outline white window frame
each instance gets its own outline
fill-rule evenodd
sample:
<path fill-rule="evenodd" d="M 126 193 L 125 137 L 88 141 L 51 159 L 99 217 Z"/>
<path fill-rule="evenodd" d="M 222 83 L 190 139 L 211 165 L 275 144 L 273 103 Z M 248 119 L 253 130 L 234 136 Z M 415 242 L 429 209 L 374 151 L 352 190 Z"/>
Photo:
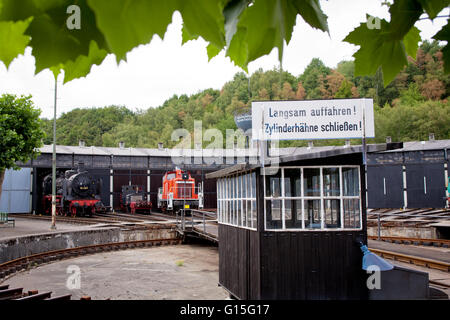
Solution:
<path fill-rule="evenodd" d="M 239 228 L 257 231 L 257 222 L 252 219 L 247 220 L 247 211 L 250 210 L 250 218 L 252 218 L 253 206 L 254 202 L 256 206 L 256 189 L 254 196 L 252 193 L 252 171 L 239 172 L 241 173 L 227 176 L 217 179 L 217 185 L 218 189 L 217 196 L 218 203 L 221 203 L 218 218 L 218 224 L 227 225 Z M 230 210 L 230 215 L 223 214 L 224 211 L 227 212 L 227 206 L 231 206 L 235 209 Z M 250 208 L 246 208 L 247 201 L 251 202 Z M 234 182 L 234 188 L 230 187 Z M 238 192 L 238 187 L 240 190 L 240 195 Z M 234 214 L 234 218 L 232 213 L 232 211 Z M 239 216 L 239 222 L 237 219 Z"/>
<path fill-rule="evenodd" d="M 272 170 L 275 168 L 261 168 L 261 172 L 263 180 L 264 192 L 264 230 L 267 231 L 283 232 L 290 231 L 296 232 L 300 231 L 309 232 L 320 232 L 324 231 L 328 232 L 333 231 L 361 231 L 363 228 L 362 214 L 361 177 L 360 166 L 356 165 L 326 165 L 322 166 L 289 166 L 277 168 L 281 170 L 280 181 L 281 192 L 280 197 L 267 196 L 266 189 L 266 180 L 265 173 L 267 169 Z M 286 228 L 285 219 L 285 200 L 301 200 L 302 218 L 302 228 Z M 301 197 L 285 197 L 284 176 L 284 169 L 300 169 L 301 185 Z M 326 168 L 339 168 L 340 196 L 324 196 L 323 169 Z M 325 219 L 324 200 L 333 199 L 340 200 L 340 228 L 325 228 Z M 275 229 L 275 228 L 267 228 L 266 205 L 267 200 L 282 200 L 282 228 Z M 321 220 L 321 228 L 305 228 L 305 200 L 320 200 L 320 206 L 321 210 L 320 214 Z M 320 196 L 304 196 L 304 169 L 320 169 Z M 359 199 L 359 228 L 345 228 L 344 213 L 343 207 L 346 199 Z M 344 196 L 343 181 L 343 168 L 353 168 L 357 169 L 358 175 L 358 196 Z"/>

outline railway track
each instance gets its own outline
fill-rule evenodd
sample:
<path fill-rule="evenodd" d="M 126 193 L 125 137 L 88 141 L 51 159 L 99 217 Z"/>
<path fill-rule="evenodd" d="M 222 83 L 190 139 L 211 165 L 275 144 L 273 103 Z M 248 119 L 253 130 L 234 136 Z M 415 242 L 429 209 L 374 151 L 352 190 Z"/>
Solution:
<path fill-rule="evenodd" d="M 132 223 L 141 222 L 146 222 L 140 219 L 131 215 L 121 214 L 94 214 L 93 216 L 88 218 L 82 217 L 56 216 L 57 222 L 62 222 L 74 224 L 80 224 L 87 225 L 91 224 L 108 223 L 106 224 L 115 223 L 128 222 Z M 11 217 L 32 219 L 37 220 L 51 221 L 52 217 L 50 216 L 26 214 L 18 214 L 16 215 L 10 215 Z M 162 221 L 165 219 L 155 218 L 146 218 L 146 220 Z"/>
<path fill-rule="evenodd" d="M 164 221 L 168 219 L 161 217 L 157 216 L 154 212 L 151 212 L 151 214 L 144 214 L 136 213 L 132 214 L 119 212 L 114 212 L 116 213 L 110 213 L 106 214 L 106 217 L 116 218 L 133 219 L 139 221 L 145 220 L 156 221 Z M 103 214 L 102 214 L 98 216 L 103 216 Z"/>
<path fill-rule="evenodd" d="M 4 280 L 7 277 L 17 272 L 31 268 L 42 264 L 64 259 L 71 258 L 83 255 L 104 252 L 122 250 L 127 249 L 149 247 L 156 246 L 181 244 L 182 239 L 174 238 L 162 239 L 144 240 L 120 242 L 93 245 L 50 251 L 23 257 L 9 261 L 0 264 L 0 281 Z"/>
<path fill-rule="evenodd" d="M 369 248 L 371 252 L 375 253 L 386 259 L 413 264 L 419 266 L 425 267 L 442 271 L 446 272 L 450 272 L 450 263 L 445 262 L 431 259 L 414 256 L 407 255 L 400 253 L 389 251 L 379 249 Z"/>
<path fill-rule="evenodd" d="M 74 217 L 62 216 L 58 216 L 56 217 L 57 221 L 70 223 L 75 224 L 89 224 L 104 223 L 103 219 L 86 218 Z M 44 215 L 22 214 L 10 214 L 9 216 L 17 218 L 25 218 L 29 219 L 38 220 L 51 221 L 53 217 Z"/>
<path fill-rule="evenodd" d="M 393 237 L 383 236 L 379 238 L 381 239 L 379 240 L 392 243 L 403 244 L 410 244 L 417 245 L 430 246 L 432 245 L 438 247 L 442 247 L 449 248 L 450 246 L 450 240 L 444 239 L 423 239 L 417 238 L 397 237 Z M 368 236 L 368 239 L 374 240 L 378 240 L 378 236 Z"/>

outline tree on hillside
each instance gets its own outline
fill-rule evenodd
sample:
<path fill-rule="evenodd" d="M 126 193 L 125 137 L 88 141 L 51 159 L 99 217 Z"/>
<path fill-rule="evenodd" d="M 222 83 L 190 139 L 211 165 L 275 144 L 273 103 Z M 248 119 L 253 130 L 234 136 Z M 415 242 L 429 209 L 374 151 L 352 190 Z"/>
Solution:
<path fill-rule="evenodd" d="M 308 99 L 316 99 L 321 98 L 320 85 L 321 81 L 321 77 L 325 77 L 331 73 L 331 69 L 324 64 L 320 59 L 314 58 L 310 63 L 305 69 L 303 73 L 299 78 L 298 81 L 301 82 L 305 90 Z"/>
<path fill-rule="evenodd" d="M 322 98 L 326 99 L 330 99 L 334 97 L 338 91 L 341 86 L 343 82 L 343 81 L 347 79 L 342 74 L 335 70 L 331 70 L 331 73 L 326 76 L 325 79 L 322 75 L 319 79 L 320 79 L 320 85 L 319 85 L 322 96 Z"/>
<path fill-rule="evenodd" d="M 352 85 L 349 80 L 344 79 L 346 80 L 342 81 L 340 88 L 339 88 L 334 97 L 337 98 L 351 98 L 352 96 Z"/>
<path fill-rule="evenodd" d="M 445 88 L 443 82 L 437 79 L 432 79 L 422 84 L 421 88 L 421 92 L 423 96 L 427 98 L 427 99 L 436 100 L 440 99 L 441 97 L 445 92 Z"/>
<path fill-rule="evenodd" d="M 39 116 L 41 111 L 35 107 L 31 100 L 31 96 L 17 98 L 15 95 L 5 94 L 0 97 L 0 137 L 1 141 L 0 146 L 0 197 L 2 190 L 2 185 L 6 168 L 18 169 L 16 162 L 26 163 L 31 159 L 36 157 L 39 153 L 37 148 L 41 147 L 43 138 L 45 134 L 41 127 L 41 123 Z"/>
<path fill-rule="evenodd" d="M 340 61 L 337 66 L 336 71 L 344 75 L 349 81 L 353 81 L 354 77 L 355 68 L 354 63 L 354 61 Z"/>
<path fill-rule="evenodd" d="M 290 84 L 288 82 L 284 82 L 283 87 L 281 91 L 280 96 L 282 100 L 291 100 L 295 99 L 295 93 L 292 88 Z"/>
<path fill-rule="evenodd" d="M 304 88 L 301 82 L 298 82 L 297 89 L 295 97 L 298 100 L 304 100 L 306 96 L 306 93 Z"/>

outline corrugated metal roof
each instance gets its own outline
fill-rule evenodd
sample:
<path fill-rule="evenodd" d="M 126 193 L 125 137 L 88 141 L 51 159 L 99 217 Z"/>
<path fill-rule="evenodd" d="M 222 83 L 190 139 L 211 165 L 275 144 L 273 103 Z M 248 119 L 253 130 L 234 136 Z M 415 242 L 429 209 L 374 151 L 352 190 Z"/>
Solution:
<path fill-rule="evenodd" d="M 278 164 L 310 159 L 315 159 L 324 158 L 342 155 L 349 155 L 363 152 L 363 149 L 361 145 L 357 146 L 354 145 L 350 146 L 339 146 L 317 147 L 287 148 L 280 151 L 279 158 L 272 152 L 270 153 L 270 157 L 266 159 L 266 165 L 273 163 Z M 261 167 L 258 165 L 252 165 L 243 163 L 245 164 L 239 164 L 210 173 L 206 174 L 206 179 L 216 178 L 229 175 L 238 172 Z M 367 145 L 367 152 L 377 152 L 386 150 L 388 148 L 393 148 L 399 144 L 379 144 Z"/>
<path fill-rule="evenodd" d="M 403 144 L 403 148 L 398 149 L 394 150 L 386 151 L 384 152 L 399 152 L 418 151 L 433 150 L 437 150 L 450 149 L 450 140 L 437 140 L 431 141 L 427 140 L 429 141 L 420 141 L 404 142 Z"/>
<path fill-rule="evenodd" d="M 63 154 L 93 155 L 108 156 L 141 156 L 164 157 L 180 156 L 187 157 L 195 156 L 212 157 L 241 156 L 257 156 L 257 149 L 171 149 L 131 148 L 98 147 L 93 146 L 89 147 L 71 146 L 56 145 L 56 154 Z M 53 153 L 53 145 L 45 145 L 38 150 L 42 153 Z"/>
<path fill-rule="evenodd" d="M 113 155 L 116 156 L 142 156 L 165 157 L 169 157 L 178 155 L 185 156 L 221 157 L 222 156 L 256 156 L 258 152 L 256 148 L 252 149 L 176 149 L 138 148 L 99 147 L 92 146 L 88 147 L 56 145 L 56 152 L 60 154 L 100 155 L 107 156 Z M 349 146 L 334 146 L 312 147 L 278 148 L 279 156 L 290 156 L 311 154 L 315 154 L 323 152 L 333 152 L 337 150 L 343 151 L 354 148 L 360 148 L 362 145 L 353 145 Z M 434 141 L 425 141 L 403 142 L 403 148 L 380 152 L 399 152 L 450 149 L 450 140 L 436 140 Z M 52 145 L 45 145 L 39 149 L 41 153 L 52 153 Z M 373 153 L 378 151 L 369 151 Z"/>

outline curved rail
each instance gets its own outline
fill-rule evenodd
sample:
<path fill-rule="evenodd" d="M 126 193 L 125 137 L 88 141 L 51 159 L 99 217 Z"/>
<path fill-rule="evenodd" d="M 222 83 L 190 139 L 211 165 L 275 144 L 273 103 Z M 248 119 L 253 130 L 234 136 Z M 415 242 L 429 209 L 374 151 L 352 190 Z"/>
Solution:
<path fill-rule="evenodd" d="M 418 238 L 397 237 L 385 236 L 381 236 L 380 239 L 382 241 L 394 243 L 406 244 L 423 245 L 434 245 L 440 247 L 450 247 L 450 240 L 444 239 L 434 239 L 422 238 L 424 239 Z M 368 236 L 368 239 L 373 240 L 378 240 L 378 236 Z"/>
<path fill-rule="evenodd" d="M 35 254 L 8 261 L 0 264 L 0 280 L 3 280 L 7 276 L 19 271 L 28 269 L 30 267 L 58 260 L 89 254 L 97 253 L 114 250 L 128 249 L 142 247 L 150 247 L 155 246 L 180 244 L 182 240 L 177 238 L 170 238 L 168 239 L 138 240 L 134 241 L 119 242 L 91 245 L 87 246 L 56 250 Z"/>
<path fill-rule="evenodd" d="M 450 270 L 450 263 L 445 262 L 431 259 L 414 256 L 407 255 L 395 252 L 378 249 L 369 248 L 371 252 L 378 254 L 382 257 L 387 259 L 396 260 L 394 261 L 404 262 L 433 269 L 449 272 Z"/>

